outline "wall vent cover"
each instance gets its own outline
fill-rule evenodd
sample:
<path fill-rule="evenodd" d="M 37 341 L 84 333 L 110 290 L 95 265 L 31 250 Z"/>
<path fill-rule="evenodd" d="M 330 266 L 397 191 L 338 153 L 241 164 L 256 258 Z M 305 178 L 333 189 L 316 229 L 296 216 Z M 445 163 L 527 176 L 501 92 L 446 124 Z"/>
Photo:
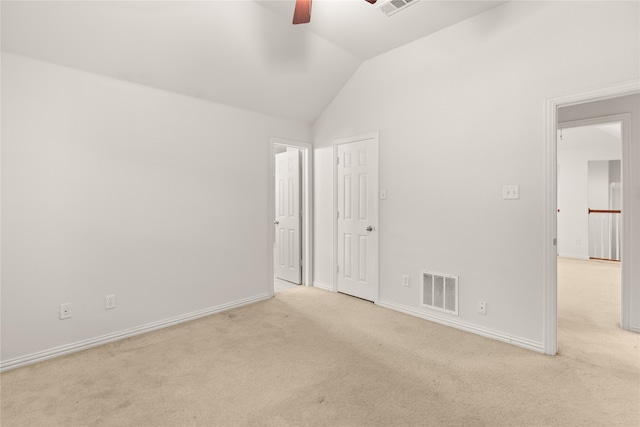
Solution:
<path fill-rule="evenodd" d="M 388 16 L 390 16 L 407 7 L 413 4 L 418 2 L 420 0 L 383 0 L 376 3 L 377 8 Z"/>
<path fill-rule="evenodd" d="M 423 269 L 422 274 L 422 294 L 421 305 L 432 309 L 441 311 L 458 316 L 458 276 L 449 274 L 437 273 Z"/>

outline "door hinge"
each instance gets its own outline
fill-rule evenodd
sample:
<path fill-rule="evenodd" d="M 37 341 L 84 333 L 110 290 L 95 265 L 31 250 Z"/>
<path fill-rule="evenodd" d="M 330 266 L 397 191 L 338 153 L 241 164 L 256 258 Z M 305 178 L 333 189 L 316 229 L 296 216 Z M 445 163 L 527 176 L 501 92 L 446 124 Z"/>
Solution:
<path fill-rule="evenodd" d="M 337 163 L 339 166 L 340 162 L 340 158 L 339 157 L 335 158 L 337 159 Z"/>
<path fill-rule="evenodd" d="M 337 215 L 336 217 L 338 220 L 340 216 L 339 215 L 339 211 L 337 211 Z"/>
<path fill-rule="evenodd" d="M 553 241 L 553 246 L 556 246 L 557 244 L 557 238 L 554 238 Z"/>
<path fill-rule="evenodd" d="M 339 265 L 337 265 L 336 272 L 339 273 Z"/>

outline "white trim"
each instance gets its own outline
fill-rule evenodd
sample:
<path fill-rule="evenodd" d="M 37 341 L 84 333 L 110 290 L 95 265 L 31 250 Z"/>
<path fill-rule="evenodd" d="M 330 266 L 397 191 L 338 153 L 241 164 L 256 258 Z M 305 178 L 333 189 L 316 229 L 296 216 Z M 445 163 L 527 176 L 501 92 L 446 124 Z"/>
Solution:
<path fill-rule="evenodd" d="M 544 347 L 543 343 L 498 332 L 491 329 L 482 327 L 456 319 L 440 316 L 436 314 L 429 313 L 410 307 L 387 301 L 378 301 L 377 305 L 386 308 L 443 325 L 451 327 L 492 339 L 521 347 L 530 350 L 542 353 L 544 352 Z"/>
<path fill-rule="evenodd" d="M 333 292 L 334 290 L 332 285 L 325 284 L 314 281 L 313 284 L 314 287 L 325 290 Z"/>
<path fill-rule="evenodd" d="M 44 361 L 53 358 L 85 350 L 112 342 L 117 341 L 168 327 L 243 306 L 268 299 L 272 296 L 266 293 L 260 295 L 200 310 L 128 329 L 81 341 L 26 355 L 0 362 L 0 372 Z"/>
<path fill-rule="evenodd" d="M 575 254 L 566 254 L 558 253 L 558 257 L 570 259 L 584 260 L 588 260 L 590 259 L 588 256 Z"/>
<path fill-rule="evenodd" d="M 338 156 L 338 145 L 361 141 L 370 140 L 377 146 L 378 156 L 378 164 L 375 165 L 378 182 L 378 187 L 374 201 L 378 220 L 378 224 L 376 224 L 376 230 L 379 230 L 380 217 L 379 216 L 379 199 L 378 195 L 380 186 L 379 165 L 380 160 L 379 139 L 379 131 L 371 132 L 354 136 L 341 138 L 334 140 L 333 149 L 333 244 L 333 281 L 332 292 L 338 292 L 338 274 L 337 270 L 338 262 L 337 258 L 338 256 L 338 235 L 338 219 L 336 214 L 338 207 L 338 192 L 337 188 L 338 182 L 338 170 L 337 166 Z M 374 292 L 374 303 L 378 302 L 379 296 L 380 279 L 379 268 L 379 237 L 377 238 L 375 251 L 376 267 L 376 277 L 377 283 Z"/>
<path fill-rule="evenodd" d="M 634 80 L 605 86 L 545 99 L 545 139 L 544 154 L 545 176 L 544 184 L 545 194 L 543 207 L 544 227 L 543 251 L 544 255 L 543 266 L 543 304 L 544 308 L 543 329 L 544 353 L 554 355 L 558 352 L 557 331 L 557 247 L 554 242 L 557 237 L 557 132 L 558 125 L 557 118 L 557 108 L 634 94 L 640 92 L 640 80 Z M 621 323 L 623 328 L 628 329 L 632 326 L 628 324 L 629 310 L 622 309 L 626 312 L 626 322 Z M 627 175 L 630 168 L 626 168 L 627 172 L 623 178 L 631 182 L 631 176 Z M 626 253 L 627 259 L 633 259 L 637 254 Z M 631 218 L 633 213 L 628 210 L 628 217 Z M 625 156 L 631 160 L 629 155 Z"/>
<path fill-rule="evenodd" d="M 269 248 L 268 256 L 269 262 L 269 275 L 271 295 L 275 295 L 274 286 L 274 256 L 273 252 L 274 230 L 273 223 L 275 219 L 275 192 L 274 185 L 275 163 L 275 145 L 290 147 L 295 147 L 301 149 L 303 166 L 302 179 L 303 199 L 301 205 L 303 211 L 302 232 L 303 237 L 302 254 L 302 284 L 309 287 L 313 282 L 313 185 L 312 177 L 313 177 L 312 169 L 313 165 L 313 148 L 311 144 L 302 142 L 272 137 L 270 139 L 269 176 L 267 180 L 269 200 L 268 204 Z"/>
<path fill-rule="evenodd" d="M 557 352 L 557 225 L 557 149 L 556 145 L 557 131 L 557 101 L 547 99 L 545 105 L 545 157 L 544 161 L 545 175 L 545 196 L 543 206 L 544 221 L 543 234 L 543 251 L 544 255 L 543 264 L 543 278 L 544 282 L 543 289 L 543 332 L 544 352 L 554 356 Z"/>
<path fill-rule="evenodd" d="M 617 114 L 577 120 L 568 121 L 564 122 L 558 122 L 558 129 L 566 129 L 596 125 L 618 123 L 625 123 L 628 127 L 631 123 L 631 113 L 624 113 L 622 114 Z"/>

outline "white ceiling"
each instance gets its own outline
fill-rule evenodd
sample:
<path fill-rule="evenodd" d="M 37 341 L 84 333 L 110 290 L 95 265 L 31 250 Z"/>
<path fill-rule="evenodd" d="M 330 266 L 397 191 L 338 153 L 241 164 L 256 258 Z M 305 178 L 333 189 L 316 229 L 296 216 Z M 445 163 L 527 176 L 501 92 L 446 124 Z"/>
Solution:
<path fill-rule="evenodd" d="M 617 149 L 621 149 L 621 123 L 611 123 L 609 124 L 602 124 L 573 127 L 558 130 L 558 151 L 565 151 L 586 150 L 596 148 L 616 147 Z"/>
<path fill-rule="evenodd" d="M 250 110 L 312 124 L 363 61 L 442 29 L 504 3 L 504 1 L 440 1 L 422 0 L 391 17 L 386 16 L 364 0 L 314 0 L 311 24 L 295 26 L 291 24 L 295 0 L 131 1 L 61 1 L 3 0 L 1 4 L 2 50 L 132 82 Z"/>
<path fill-rule="evenodd" d="M 430 34 L 504 3 L 506 1 L 461 1 L 455 0 L 441 1 L 425 0 L 417 1 L 409 7 L 389 17 L 364 0 L 312 0 L 312 20 L 305 28 L 353 54 L 362 60 L 366 60 Z M 256 0 L 285 19 L 291 22 L 295 0 Z M 377 0 L 381 5 L 383 0 Z"/>

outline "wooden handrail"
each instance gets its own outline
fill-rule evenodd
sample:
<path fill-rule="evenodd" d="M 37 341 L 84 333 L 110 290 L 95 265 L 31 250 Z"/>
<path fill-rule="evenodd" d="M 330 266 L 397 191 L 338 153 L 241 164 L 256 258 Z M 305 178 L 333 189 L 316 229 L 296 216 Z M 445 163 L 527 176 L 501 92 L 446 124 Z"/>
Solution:
<path fill-rule="evenodd" d="M 605 258 L 589 257 L 590 259 L 595 260 L 607 261 L 620 262 L 620 260 L 611 259 Z"/>
<path fill-rule="evenodd" d="M 594 213 L 607 213 L 620 214 L 621 212 L 621 210 L 596 210 L 588 209 L 588 212 L 589 214 Z"/>

